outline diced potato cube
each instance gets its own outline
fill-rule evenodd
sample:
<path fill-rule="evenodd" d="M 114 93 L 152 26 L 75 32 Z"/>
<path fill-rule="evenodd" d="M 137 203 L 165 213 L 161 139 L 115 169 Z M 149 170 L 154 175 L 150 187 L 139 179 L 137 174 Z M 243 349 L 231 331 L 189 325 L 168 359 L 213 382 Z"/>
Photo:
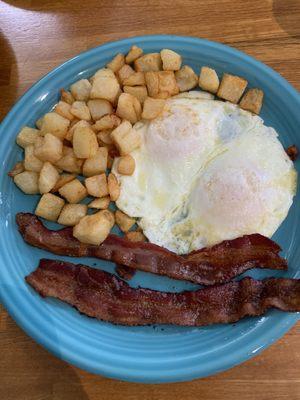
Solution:
<path fill-rule="evenodd" d="M 132 127 L 131 123 L 127 121 L 123 121 L 120 125 L 111 132 L 111 136 L 115 144 L 121 155 L 125 155 L 128 154 L 135 149 L 139 147 L 141 143 L 141 139 L 139 133 L 134 129 Z"/>
<path fill-rule="evenodd" d="M 95 197 L 103 197 L 108 195 L 108 191 L 107 180 L 105 173 L 102 174 L 93 176 L 85 179 L 85 184 L 88 194 Z"/>
<path fill-rule="evenodd" d="M 131 122 L 131 123 L 135 123 L 140 119 L 141 113 L 141 105 L 137 98 L 134 96 L 128 93 L 122 93 L 119 98 L 116 113 L 118 116 Z"/>
<path fill-rule="evenodd" d="M 108 150 L 106 147 L 99 147 L 95 155 L 85 160 L 83 166 L 83 175 L 87 177 L 94 176 L 92 175 L 97 175 L 106 171 L 107 166 Z"/>
<path fill-rule="evenodd" d="M 63 186 L 67 183 L 72 181 L 72 180 L 76 178 L 76 176 L 77 175 L 73 174 L 64 173 L 60 175 L 58 180 L 57 181 L 55 185 L 51 190 L 51 192 L 55 193 L 56 192 Z"/>
<path fill-rule="evenodd" d="M 88 208 L 101 209 L 107 209 L 109 206 L 110 201 L 110 197 L 108 196 L 104 196 L 106 197 L 98 198 L 97 198 L 93 200 L 88 204 Z"/>
<path fill-rule="evenodd" d="M 181 69 L 175 72 L 175 76 L 180 92 L 182 92 L 190 90 L 197 86 L 198 82 L 198 78 L 197 76 L 191 67 L 187 66 L 183 66 Z"/>
<path fill-rule="evenodd" d="M 169 97 L 178 93 L 179 91 L 175 77 L 174 71 L 162 71 L 158 72 L 145 72 L 145 78 L 149 95 L 149 96 L 154 97 L 165 98 Z"/>
<path fill-rule="evenodd" d="M 238 76 L 236 76 L 224 73 L 217 93 L 217 96 L 221 98 L 236 104 L 240 99 L 245 90 L 248 83 L 246 80 Z"/>
<path fill-rule="evenodd" d="M 212 93 L 217 93 L 219 86 L 219 79 L 217 74 L 215 70 L 211 68 L 204 66 L 201 69 L 199 79 L 199 85 L 201 89 L 208 91 Z"/>
<path fill-rule="evenodd" d="M 124 80 L 129 78 L 129 77 L 135 73 L 134 69 L 130 66 L 126 64 L 118 71 L 117 75 L 119 80 L 122 85 L 124 81 Z"/>
<path fill-rule="evenodd" d="M 121 211 L 119 210 L 118 209 L 115 213 L 115 219 L 116 223 L 123 232 L 128 232 L 130 229 L 135 223 L 136 222 L 135 219 L 130 217 Z"/>
<path fill-rule="evenodd" d="M 70 110 L 73 115 L 79 119 L 88 121 L 91 120 L 91 116 L 89 108 L 84 101 L 75 101 L 72 105 Z"/>
<path fill-rule="evenodd" d="M 135 167 L 135 162 L 134 158 L 130 155 L 125 155 L 127 156 L 123 156 L 118 159 L 117 167 L 118 173 L 122 174 L 123 175 L 131 175 L 134 173 Z"/>
<path fill-rule="evenodd" d="M 128 53 L 125 58 L 126 63 L 129 64 L 136 60 L 138 58 L 143 54 L 143 50 L 135 45 L 133 45 Z"/>
<path fill-rule="evenodd" d="M 116 99 L 119 93 L 120 87 L 117 79 L 112 71 L 108 69 L 102 69 L 95 74 L 92 85 L 90 96 L 93 99 L 105 99 L 113 103 Z M 107 73 L 108 70 L 111 74 Z"/>
<path fill-rule="evenodd" d="M 145 73 L 145 79 L 149 95 L 153 97 L 158 95 L 159 91 L 159 77 L 158 72 L 154 72 L 150 71 Z"/>
<path fill-rule="evenodd" d="M 97 136 L 98 142 L 100 146 L 103 145 L 110 145 L 114 142 L 113 141 L 111 137 L 111 134 L 112 130 L 110 129 L 106 130 L 105 130 L 98 132 Z"/>
<path fill-rule="evenodd" d="M 25 128 L 22 128 L 18 135 L 16 139 L 16 143 L 20 146 L 24 148 L 29 145 L 33 145 L 36 141 L 39 136 L 39 130 L 37 129 L 32 128 L 28 127 L 23 127 Z"/>
<path fill-rule="evenodd" d="M 146 242 L 146 238 L 144 234 L 142 232 L 138 231 L 129 231 L 131 232 L 126 232 L 125 237 L 127 239 L 132 242 Z"/>
<path fill-rule="evenodd" d="M 65 139 L 71 142 L 72 142 L 73 138 L 73 135 L 76 128 L 83 127 L 90 127 L 91 129 L 91 126 L 89 122 L 84 120 L 80 120 L 75 123 L 75 124 L 71 126 L 66 135 Z"/>
<path fill-rule="evenodd" d="M 25 171 L 18 174 L 14 177 L 14 182 L 24 193 L 29 194 L 37 194 L 39 193 L 38 180 L 38 176 L 39 176 L 37 172 L 29 171 Z"/>
<path fill-rule="evenodd" d="M 182 61 L 182 57 L 177 53 L 172 50 L 168 49 L 162 49 L 160 53 L 162 61 L 163 66 L 163 70 L 168 71 L 176 71 L 180 69 Z"/>
<path fill-rule="evenodd" d="M 80 174 L 81 170 L 84 160 L 77 158 L 74 153 L 73 149 L 71 149 L 71 151 L 56 162 L 55 165 L 59 168 L 67 172 L 69 172 L 75 174 Z"/>
<path fill-rule="evenodd" d="M 51 191 L 55 185 L 59 178 L 59 174 L 57 170 L 51 163 L 47 162 L 45 162 L 40 172 L 38 184 L 40 193 L 43 194 L 47 193 Z"/>
<path fill-rule="evenodd" d="M 35 124 L 39 131 L 40 130 L 41 130 L 43 122 L 43 118 L 45 117 L 43 117 L 39 118 L 38 120 L 36 120 Z"/>
<path fill-rule="evenodd" d="M 34 155 L 42 161 L 48 161 L 54 164 L 55 163 L 62 157 L 63 146 L 62 141 L 52 134 L 51 133 L 47 133 L 44 137 L 39 138 L 34 147 Z"/>
<path fill-rule="evenodd" d="M 160 114 L 163 112 L 165 105 L 165 100 L 161 99 L 153 99 L 148 97 L 145 101 L 142 114 L 142 118 L 144 119 L 148 119 L 150 120 L 155 118 Z"/>
<path fill-rule="evenodd" d="M 110 173 L 108 176 L 107 181 L 108 185 L 108 189 L 110 197 L 110 198 L 112 201 L 116 201 L 119 197 L 120 193 L 120 187 L 118 181 L 116 177 L 113 173 Z"/>
<path fill-rule="evenodd" d="M 136 71 L 141 72 L 158 71 L 162 70 L 162 62 L 161 57 L 159 53 L 150 53 L 142 56 L 134 61 L 134 67 Z"/>
<path fill-rule="evenodd" d="M 106 67 L 110 69 L 115 73 L 119 71 L 125 63 L 125 58 L 123 54 L 119 53 L 108 63 Z"/>
<path fill-rule="evenodd" d="M 97 245 L 101 244 L 108 236 L 113 225 L 111 219 L 108 214 L 106 210 L 102 210 L 92 215 L 88 215 L 82 218 L 79 223 L 74 226 L 73 231 L 73 236 L 77 238 L 80 242 L 88 244 Z"/>
<path fill-rule="evenodd" d="M 79 127 L 75 129 L 73 136 L 73 146 L 74 152 L 76 157 L 81 158 L 90 158 L 96 155 L 99 146 L 98 145 L 97 137 L 91 128 L 87 127 Z"/>
<path fill-rule="evenodd" d="M 35 154 L 34 145 L 30 145 L 26 147 L 25 146 L 25 151 L 24 166 L 25 170 L 30 171 L 38 172 L 42 169 L 43 163 L 40 159 L 35 156 Z"/>
<path fill-rule="evenodd" d="M 12 170 L 8 172 L 8 176 L 12 177 L 12 178 L 19 174 L 25 170 L 24 166 L 24 162 L 17 162 L 14 166 Z"/>
<path fill-rule="evenodd" d="M 89 100 L 87 104 L 88 104 L 89 109 L 93 120 L 96 121 L 100 119 L 104 116 L 108 114 L 112 114 L 113 110 L 113 108 L 111 104 L 108 100 L 100 99 L 96 99 L 92 100 Z"/>
<path fill-rule="evenodd" d="M 69 120 L 54 112 L 50 112 L 50 113 L 45 114 L 42 121 L 41 130 L 41 134 L 44 135 L 47 133 L 50 133 L 60 139 L 64 139 L 70 124 Z"/>
<path fill-rule="evenodd" d="M 83 204 L 65 204 L 60 214 L 57 222 L 60 224 L 67 226 L 73 226 L 79 223 L 79 222 L 82 218 L 86 216 L 87 212 L 87 205 Z"/>
<path fill-rule="evenodd" d="M 121 121 L 121 119 L 117 116 L 113 114 L 109 114 L 111 115 L 106 115 L 102 117 L 102 118 L 95 122 L 94 127 L 94 128 L 96 131 L 112 129 L 120 125 Z"/>
<path fill-rule="evenodd" d="M 71 85 L 70 90 L 72 94 L 72 95 L 75 99 L 76 100 L 83 101 L 87 101 L 90 95 L 92 85 L 91 84 L 87 79 L 82 79 L 78 81 Z"/>
<path fill-rule="evenodd" d="M 45 193 L 47 194 L 43 194 L 36 208 L 35 213 L 38 216 L 50 221 L 57 221 L 57 219 L 65 203 L 65 201 L 59 197 L 55 195 L 50 193 Z"/>
<path fill-rule="evenodd" d="M 111 70 L 107 68 L 102 68 L 98 70 L 90 80 L 93 83 L 95 79 L 100 78 L 114 78 L 115 76 L 114 72 Z"/>
<path fill-rule="evenodd" d="M 86 189 L 78 179 L 75 179 L 68 183 L 67 183 L 58 190 L 59 194 L 63 197 L 70 203 L 74 204 L 79 202 L 87 196 L 87 191 Z"/>
<path fill-rule="evenodd" d="M 246 110 L 256 114 L 259 114 L 262 106 L 264 94 L 262 90 L 254 88 L 253 89 L 249 89 L 243 96 L 239 104 L 240 107 Z"/>
<path fill-rule="evenodd" d="M 60 94 L 61 92 L 61 101 L 63 101 L 71 105 L 75 100 L 71 93 L 70 92 L 65 90 L 66 89 L 61 89 Z"/>
<path fill-rule="evenodd" d="M 71 121 L 74 119 L 74 115 L 71 112 L 71 105 L 65 102 L 61 101 L 59 101 L 56 106 L 55 105 L 54 111 L 63 117 L 66 118 Z"/>
<path fill-rule="evenodd" d="M 144 72 L 134 72 L 134 73 L 129 76 L 129 77 L 124 79 L 123 81 L 123 85 L 130 86 L 134 86 L 145 85 L 145 76 Z"/>
<path fill-rule="evenodd" d="M 147 88 L 144 86 L 124 86 L 123 89 L 124 93 L 128 93 L 132 95 L 138 99 L 141 104 L 143 104 L 148 95 Z"/>

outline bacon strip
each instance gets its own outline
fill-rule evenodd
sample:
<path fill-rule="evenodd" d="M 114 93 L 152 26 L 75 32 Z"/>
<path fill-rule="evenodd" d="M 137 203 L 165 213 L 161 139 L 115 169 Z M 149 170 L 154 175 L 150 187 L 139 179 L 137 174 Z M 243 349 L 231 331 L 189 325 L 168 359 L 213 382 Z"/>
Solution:
<path fill-rule="evenodd" d="M 203 289 L 178 293 L 168 293 L 145 289 L 134 289 L 114 275 L 82 265 L 77 265 L 70 263 L 43 259 L 36 270 L 26 277 L 26 281 L 43 297 L 49 296 L 57 298 L 70 304 L 86 315 L 117 324 L 127 325 L 172 324 L 187 326 L 200 326 L 219 323 L 228 323 L 235 322 L 246 316 L 256 316 L 261 315 L 268 309 L 273 307 L 283 311 L 300 311 L 300 280 L 290 279 L 271 278 L 260 281 L 249 278 L 245 278 L 238 282 L 232 282 L 219 286 L 214 286 Z"/>
<path fill-rule="evenodd" d="M 132 242 L 112 234 L 99 246 L 88 245 L 81 243 L 72 236 L 72 228 L 66 228 L 56 231 L 48 230 L 35 215 L 27 213 L 18 213 L 16 219 L 21 233 L 25 241 L 32 245 L 49 251 L 56 254 L 80 257 L 94 257 L 110 261 L 136 269 L 170 277 L 175 279 L 186 280 L 199 284 L 210 285 L 227 282 L 244 272 L 252 268 L 268 268 L 282 270 L 287 269 L 287 262 L 279 256 L 280 247 L 269 239 L 258 234 L 244 236 L 237 239 L 225 241 L 215 246 L 197 251 L 185 256 L 180 256 L 154 244 L 142 242 Z"/>

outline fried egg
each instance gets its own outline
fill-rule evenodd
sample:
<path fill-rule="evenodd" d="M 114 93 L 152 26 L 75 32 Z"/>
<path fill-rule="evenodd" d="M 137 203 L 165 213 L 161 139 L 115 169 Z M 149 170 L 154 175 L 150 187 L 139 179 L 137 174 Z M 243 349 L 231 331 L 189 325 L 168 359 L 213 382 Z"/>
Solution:
<path fill-rule="evenodd" d="M 278 139 L 276 131 L 272 128 L 265 126 L 262 119 L 249 113 L 232 104 L 219 101 L 185 95 L 187 96 L 168 99 L 164 112 L 153 121 L 139 121 L 134 127 L 141 136 L 142 146 L 131 153 L 135 160 L 136 168 L 132 176 L 123 176 L 117 173 L 117 159 L 112 168 L 120 183 L 120 196 L 116 203 L 118 208 L 130 216 L 135 218 L 150 242 L 157 244 L 177 253 L 182 254 L 246 234 L 260 233 L 270 238 L 285 218 L 291 205 L 296 186 L 296 171 Z"/>

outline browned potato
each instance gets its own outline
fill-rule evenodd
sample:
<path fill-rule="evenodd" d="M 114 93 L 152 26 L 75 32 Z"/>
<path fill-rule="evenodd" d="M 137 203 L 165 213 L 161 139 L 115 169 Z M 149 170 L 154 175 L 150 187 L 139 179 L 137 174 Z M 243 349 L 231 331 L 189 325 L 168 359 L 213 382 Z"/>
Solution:
<path fill-rule="evenodd" d="M 85 179 L 85 185 L 87 189 L 88 194 L 95 197 L 103 197 L 108 195 L 108 190 L 107 179 L 105 173 L 102 174 L 93 176 Z"/>
<path fill-rule="evenodd" d="M 43 115 L 42 117 L 38 119 L 35 123 L 36 127 L 40 130 L 41 130 L 43 122 L 43 117 L 44 119 Z"/>
<path fill-rule="evenodd" d="M 107 166 L 108 150 L 106 147 L 99 147 L 95 155 L 95 156 L 89 158 L 84 161 L 83 168 L 83 175 L 87 177 L 94 176 L 92 175 L 97 175 L 106 171 Z"/>
<path fill-rule="evenodd" d="M 116 113 L 118 116 L 131 122 L 131 123 L 135 123 L 140 119 L 141 113 L 141 105 L 137 98 L 134 96 L 128 93 L 122 93 L 119 98 Z"/>
<path fill-rule="evenodd" d="M 76 128 L 83 127 L 91 127 L 91 126 L 89 122 L 84 120 L 77 120 L 77 122 L 73 125 L 71 126 L 66 135 L 65 139 L 71 142 L 72 142 L 73 138 L 73 135 Z"/>
<path fill-rule="evenodd" d="M 29 171 L 25 171 L 18 174 L 14 177 L 14 183 L 26 194 L 37 194 L 39 193 L 38 180 L 38 176 L 39 176 L 37 172 Z"/>
<path fill-rule="evenodd" d="M 125 93 L 128 93 L 134 96 L 138 99 L 141 104 L 143 104 L 148 95 L 147 88 L 144 86 L 125 86 L 124 85 L 123 90 Z"/>
<path fill-rule="evenodd" d="M 187 91 L 192 89 L 197 86 L 198 82 L 198 78 L 197 76 L 191 67 L 187 66 L 183 66 L 181 69 L 175 72 L 175 76 L 180 93 L 181 92 Z"/>
<path fill-rule="evenodd" d="M 125 155 L 128 154 L 136 148 L 140 146 L 141 140 L 140 136 L 136 130 L 132 128 L 131 123 L 127 121 L 123 121 L 120 125 L 111 132 L 111 136 L 115 144 L 121 155 Z"/>
<path fill-rule="evenodd" d="M 72 105 L 70 111 L 74 116 L 81 120 L 91 121 L 91 114 L 89 108 L 84 101 L 75 101 Z"/>
<path fill-rule="evenodd" d="M 161 99 L 153 99 L 149 97 L 145 100 L 142 114 L 142 118 L 145 119 L 152 119 L 156 118 L 159 114 L 163 112 L 165 104 L 165 100 Z"/>
<path fill-rule="evenodd" d="M 74 115 L 71 112 L 71 105 L 63 101 L 59 101 L 56 106 L 55 105 L 54 111 L 63 117 L 66 118 L 71 121 L 74 119 Z"/>
<path fill-rule="evenodd" d="M 154 97 L 157 96 L 160 90 L 159 87 L 159 77 L 158 72 L 154 72 L 150 71 L 145 73 L 145 79 L 149 95 L 150 96 Z"/>
<path fill-rule="evenodd" d="M 123 80 L 123 85 L 130 86 L 134 86 L 145 85 L 145 76 L 144 72 L 133 72 L 129 77 Z"/>
<path fill-rule="evenodd" d="M 44 137 L 40 137 L 36 142 L 34 146 L 34 155 L 42 161 L 48 161 L 54 164 L 63 156 L 63 146 L 62 141 L 52 134 L 47 132 Z"/>
<path fill-rule="evenodd" d="M 118 181 L 116 177 L 113 173 L 110 173 L 108 176 L 107 183 L 108 181 L 108 189 L 111 201 L 115 201 L 119 198 L 120 192 L 120 187 Z"/>
<path fill-rule="evenodd" d="M 240 99 L 244 92 L 248 83 L 246 80 L 238 76 L 236 76 L 224 73 L 217 94 L 217 96 L 221 98 L 236 104 Z"/>
<path fill-rule="evenodd" d="M 127 239 L 132 242 L 146 242 L 146 238 L 142 232 L 138 231 L 129 231 L 131 232 L 126 232 L 125 237 Z"/>
<path fill-rule="evenodd" d="M 140 48 L 134 45 L 133 45 L 130 50 L 128 54 L 126 55 L 125 60 L 127 64 L 129 64 L 136 60 L 138 58 L 143 54 L 143 50 Z"/>
<path fill-rule="evenodd" d="M 109 114 L 111 115 L 106 115 L 101 118 L 100 120 L 96 121 L 94 125 L 93 126 L 96 131 L 112 129 L 120 125 L 121 121 L 121 119 L 117 116 L 113 114 Z"/>
<path fill-rule="evenodd" d="M 115 73 L 119 71 L 125 63 L 125 58 L 123 54 L 119 53 L 113 58 L 111 62 L 108 63 L 106 67 L 110 69 Z"/>
<path fill-rule="evenodd" d="M 117 75 L 120 83 L 123 84 L 124 80 L 129 78 L 129 77 L 135 73 L 135 72 L 132 67 L 126 64 L 118 71 Z"/>
<path fill-rule="evenodd" d="M 11 171 L 8 172 L 8 176 L 12 177 L 12 178 L 19 174 L 25 170 L 24 166 L 24 162 L 17 162 Z"/>
<path fill-rule="evenodd" d="M 142 56 L 134 61 L 134 67 L 137 72 L 139 72 L 160 71 L 162 68 L 162 62 L 161 57 L 159 53 L 150 53 Z"/>
<path fill-rule="evenodd" d="M 62 88 L 60 92 L 61 94 L 61 101 L 63 101 L 71 105 L 75 100 L 71 93 L 70 92 L 63 89 Z"/>
<path fill-rule="evenodd" d="M 120 87 L 118 81 L 113 72 L 109 69 L 105 69 L 100 70 L 95 74 L 93 79 L 91 92 L 90 94 L 90 98 L 95 99 L 104 99 L 114 103 L 119 93 Z"/>
<path fill-rule="evenodd" d="M 97 198 L 93 200 L 88 204 L 88 208 L 103 209 L 107 209 L 109 206 L 110 201 L 110 197 L 108 196 L 104 196 L 106 197 L 98 198 Z"/>
<path fill-rule="evenodd" d="M 67 172 L 69 172 L 73 174 L 80 174 L 84 160 L 80 159 L 77 158 L 74 153 L 73 148 L 69 153 L 65 155 L 55 163 L 55 166 Z"/>
<path fill-rule="evenodd" d="M 80 127 L 75 129 L 73 136 L 73 146 L 74 152 L 76 157 L 81 158 L 90 158 L 96 155 L 99 146 L 98 145 L 97 137 L 91 128 L 87 127 Z"/>
<path fill-rule="evenodd" d="M 42 169 L 41 169 L 38 182 L 39 188 L 40 193 L 43 194 L 47 193 L 51 191 L 55 185 L 59 178 L 59 174 L 57 170 L 52 164 L 47 161 L 43 165 Z"/>
<path fill-rule="evenodd" d="M 35 156 L 35 154 L 34 145 L 30 145 L 25 147 L 25 151 L 24 166 L 25 170 L 30 171 L 38 172 L 42 169 L 43 163 L 40 159 Z"/>
<path fill-rule="evenodd" d="M 199 79 L 199 87 L 204 90 L 213 93 L 217 93 L 219 86 L 219 79 L 217 74 L 215 70 L 211 68 L 204 66 L 201 69 Z"/>
<path fill-rule="evenodd" d="M 64 173 L 60 175 L 58 180 L 57 181 L 55 185 L 52 189 L 51 192 L 54 193 L 56 192 L 63 186 L 67 183 L 72 181 L 72 180 L 76 178 L 76 176 L 77 175 L 73 174 Z"/>
<path fill-rule="evenodd" d="M 162 71 L 158 72 L 145 72 L 145 78 L 149 95 L 149 96 L 154 97 L 165 98 L 169 97 L 178 93 L 179 91 L 175 77 L 174 72 L 172 71 Z"/>
<path fill-rule="evenodd" d="M 78 179 L 75 179 L 68 183 L 67 183 L 58 190 L 59 194 L 63 197 L 70 203 L 74 204 L 79 202 L 87 196 L 87 191 L 86 189 Z"/>
<path fill-rule="evenodd" d="M 82 218 L 79 223 L 74 226 L 73 231 L 73 236 L 83 243 L 97 245 L 101 244 L 107 237 L 113 225 L 111 217 L 106 210 L 102 210 L 92 215 L 88 215 Z"/>
<path fill-rule="evenodd" d="M 262 106 L 264 94 L 262 90 L 254 88 L 253 89 L 249 89 L 243 96 L 239 104 L 240 107 L 246 110 L 256 114 L 259 114 Z"/>
<path fill-rule="evenodd" d="M 116 223 L 123 232 L 128 232 L 130 229 L 135 223 L 136 222 L 135 219 L 130 217 L 121 211 L 119 210 L 118 209 L 115 213 L 115 219 Z"/>
<path fill-rule="evenodd" d="M 65 201 L 59 197 L 55 195 L 50 193 L 45 193 L 47 194 L 43 194 L 36 208 L 35 213 L 38 216 L 50 221 L 57 221 L 57 219 L 64 205 Z"/>
<path fill-rule="evenodd" d="M 89 98 L 91 90 L 91 83 L 86 79 L 82 79 L 78 81 L 71 85 L 70 89 L 71 93 L 75 100 L 82 101 L 87 101 Z"/>
<path fill-rule="evenodd" d="M 135 162 L 134 158 L 130 155 L 125 155 L 127 156 L 123 156 L 118 159 L 117 166 L 118 173 L 122 174 L 123 175 L 131 175 L 134 173 L 135 167 Z"/>
<path fill-rule="evenodd" d="M 108 100 L 100 99 L 96 99 L 92 100 L 89 100 L 87 104 L 88 104 L 89 109 L 93 120 L 95 121 L 99 120 L 104 116 L 108 114 L 112 114 L 113 112 L 113 108 L 111 104 Z"/>
<path fill-rule="evenodd" d="M 20 146 L 24 148 L 29 145 L 31 145 L 35 144 L 36 141 L 39 136 L 40 131 L 37 129 L 32 128 L 24 126 L 26 127 L 22 128 L 18 135 L 16 139 L 16 143 Z"/>
<path fill-rule="evenodd" d="M 168 49 L 162 49 L 160 53 L 162 61 L 163 66 L 163 70 L 168 71 L 176 71 L 180 69 L 182 61 L 182 57 L 177 53 L 172 50 Z"/>
<path fill-rule="evenodd" d="M 68 130 L 70 124 L 69 120 L 54 112 L 50 112 L 50 113 L 45 114 L 42 120 L 41 127 L 41 134 L 44 135 L 48 133 L 50 133 L 58 138 L 62 140 L 65 136 Z"/>
<path fill-rule="evenodd" d="M 103 130 L 97 133 L 97 137 L 98 139 L 99 145 L 110 145 L 114 142 L 113 141 L 111 137 L 111 134 L 112 130 L 110 129 L 106 130 Z"/>
<path fill-rule="evenodd" d="M 87 205 L 83 204 L 65 204 L 60 214 L 57 222 L 60 224 L 68 226 L 73 226 L 79 223 L 79 222 L 87 213 Z"/>

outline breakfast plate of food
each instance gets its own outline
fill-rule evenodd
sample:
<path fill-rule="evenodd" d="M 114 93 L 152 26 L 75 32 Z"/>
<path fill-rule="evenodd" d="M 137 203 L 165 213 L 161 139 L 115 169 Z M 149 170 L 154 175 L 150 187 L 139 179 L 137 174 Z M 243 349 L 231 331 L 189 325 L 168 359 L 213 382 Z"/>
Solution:
<path fill-rule="evenodd" d="M 2 303 L 20 326 L 39 343 L 58 357 L 89 371 L 124 380 L 148 383 L 184 381 L 210 375 L 234 366 L 257 354 L 280 337 L 300 318 L 300 272 L 297 262 L 300 255 L 299 208 L 297 185 L 300 97 L 296 90 L 278 74 L 265 65 L 230 47 L 196 38 L 162 35 L 125 39 L 94 48 L 66 62 L 45 76 L 23 95 L 0 125 L 2 170 L 0 178 L 1 210 L 0 294 Z"/>

